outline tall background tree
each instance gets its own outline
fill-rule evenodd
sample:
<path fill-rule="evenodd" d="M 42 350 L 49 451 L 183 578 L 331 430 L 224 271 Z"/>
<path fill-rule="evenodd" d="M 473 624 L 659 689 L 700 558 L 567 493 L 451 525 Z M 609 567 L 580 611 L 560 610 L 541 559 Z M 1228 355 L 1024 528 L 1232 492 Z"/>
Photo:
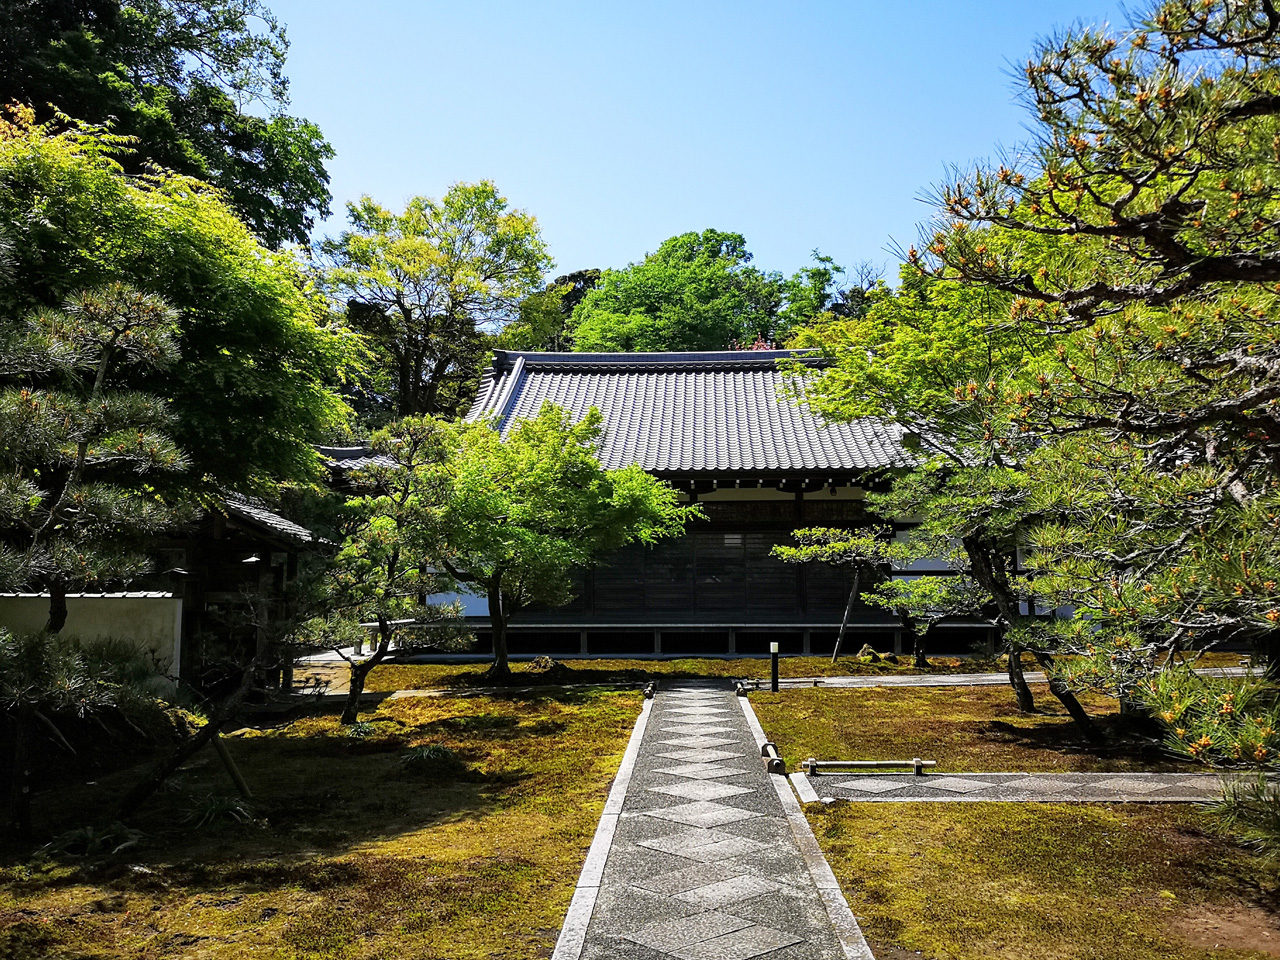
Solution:
<path fill-rule="evenodd" d="M 907 266 L 896 292 L 880 287 L 870 292 L 867 310 L 848 319 L 827 317 L 796 335 L 795 344 L 826 349 L 833 364 L 817 371 L 796 365 L 797 386 L 813 410 L 834 421 L 870 417 L 896 424 L 916 456 L 917 466 L 895 478 L 891 491 L 869 495 L 869 505 L 884 518 L 914 521 L 902 559 L 929 557 L 946 560 L 956 576 L 889 579 L 866 594 L 871 601 L 929 623 L 945 615 L 986 616 L 996 625 L 1008 658 L 1009 677 L 1021 710 L 1034 709 L 1034 697 L 1022 674 L 1021 657 L 1027 651 L 1046 667 L 1054 664 L 1054 648 L 1040 628 L 1034 584 L 1018 574 L 1016 557 L 1027 542 L 1027 525 L 1038 520 L 1025 463 L 1039 442 L 1021 431 L 1005 429 L 993 419 L 989 403 L 998 382 L 1021 368 L 1048 346 L 1041 337 L 1029 337 L 1004 323 L 1008 296 L 976 286 L 926 277 Z M 1050 688 L 1089 737 L 1098 736 L 1093 724 L 1065 682 L 1054 678 Z"/>
<path fill-rule="evenodd" d="M 373 421 L 413 415 L 457 415 L 469 401 L 496 333 L 518 316 L 521 300 L 537 289 L 551 262 L 534 216 L 511 207 L 491 181 L 454 184 L 440 200 L 415 196 L 399 214 L 366 197 L 348 205 L 350 229 L 321 245 L 327 264 L 324 281 L 336 307 L 345 311 L 351 326 L 364 335 L 375 358 L 373 376 L 363 384 L 360 399 L 366 416 Z"/>
<path fill-rule="evenodd" d="M 149 163 L 213 184 L 224 191 L 230 205 L 266 245 L 274 249 L 287 242 L 306 244 L 316 218 L 328 216 L 330 197 L 325 163 L 334 153 L 314 123 L 286 114 L 289 101 L 284 66 L 288 45 L 284 28 L 260 0 L 1 0 L 0 5 L 0 104 L 18 102 L 32 105 L 41 121 L 53 120 L 57 112 L 94 124 L 111 123 L 113 132 L 133 137 L 134 152 L 123 160 L 130 173 L 141 173 Z"/>
<path fill-rule="evenodd" d="M 573 349 L 570 328 L 573 311 L 589 292 L 599 284 L 601 271 L 597 269 L 584 269 L 557 277 L 543 288 L 528 295 L 519 305 L 518 317 L 504 328 L 498 338 L 499 345 L 504 349 L 535 351 L 562 352 Z"/>
<path fill-rule="evenodd" d="M 304 624 L 296 639 L 301 646 L 313 648 L 322 642 L 349 665 L 348 695 L 341 719 L 347 725 L 356 721 L 365 684 L 370 671 L 393 654 L 426 649 L 444 651 L 465 649 L 470 640 L 460 622 L 458 605 L 440 601 L 452 584 L 442 570 L 436 542 L 429 533 L 436 492 L 429 487 L 434 465 L 448 453 L 440 444 L 444 434 L 433 420 L 407 418 L 376 432 L 370 442 L 377 459 L 348 478 L 355 492 L 345 503 L 346 522 L 341 545 L 315 586 L 316 604 L 324 613 Z"/>
<path fill-rule="evenodd" d="M 742 344 L 782 342 L 801 323 L 824 312 L 856 310 L 861 293 L 840 288 L 843 269 L 815 251 L 815 264 L 786 279 L 781 273 L 762 271 L 751 265 L 753 258 L 741 234 L 710 229 L 671 237 L 641 261 L 620 270 L 607 270 L 573 309 L 568 331 L 576 351 L 647 351 L 726 350 Z"/>
<path fill-rule="evenodd" d="M 183 484 L 251 489 L 268 487 L 280 480 L 314 478 L 319 470 L 312 444 L 345 425 L 350 412 L 336 392 L 341 380 L 353 372 L 360 357 L 355 339 L 332 320 L 321 297 L 312 290 L 303 268 L 290 253 L 266 250 L 217 193 L 196 181 L 170 173 L 130 176 L 116 159 L 130 157 L 128 144 L 100 129 L 76 127 L 59 132 L 35 122 L 31 111 L 19 108 L 0 116 L 0 214 L 11 248 L 12 282 L 0 287 L 0 317 L 14 324 L 39 309 L 56 309 L 75 293 L 119 281 L 164 298 L 176 313 L 178 359 L 165 370 L 132 369 L 127 385 L 165 397 L 174 418 L 170 435 L 192 462 Z"/>

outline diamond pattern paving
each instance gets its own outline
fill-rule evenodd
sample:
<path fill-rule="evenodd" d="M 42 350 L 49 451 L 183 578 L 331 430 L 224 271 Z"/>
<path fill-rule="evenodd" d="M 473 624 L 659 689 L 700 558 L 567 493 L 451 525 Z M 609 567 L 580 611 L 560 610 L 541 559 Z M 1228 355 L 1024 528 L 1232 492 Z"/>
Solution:
<path fill-rule="evenodd" d="M 708 940 L 752 925 L 751 921 L 716 912 L 706 912 L 694 916 L 648 924 L 634 934 L 624 934 L 625 938 L 662 952 L 667 952 Z"/>
<path fill-rule="evenodd" d="M 761 813 L 710 801 L 700 800 L 674 806 L 647 811 L 645 815 L 698 827 L 714 827 L 760 817 Z"/>
<path fill-rule="evenodd" d="M 757 925 L 676 950 L 673 955 L 683 960 L 748 960 L 787 946 L 801 942 L 801 937 L 761 925 Z"/>
<path fill-rule="evenodd" d="M 1069 781 L 1055 779 L 1048 777 L 1030 776 L 1002 784 L 1001 786 L 1006 789 L 1025 791 L 1032 793 L 1050 794 L 1059 793 L 1072 787 L 1073 783 Z"/>
<path fill-rule="evenodd" d="M 1199 802 L 1213 799 L 1221 793 L 1220 778 L 1200 774 L 1170 773 L 1107 774 L 1103 773 L 1035 774 L 972 774 L 958 775 L 934 773 L 918 777 L 910 774 L 879 774 L 844 779 L 829 775 L 810 776 L 807 780 L 819 797 L 837 797 L 867 801 L 918 801 L 945 802 L 968 801 L 1024 802 Z"/>
<path fill-rule="evenodd" d="M 634 886 L 657 893 L 673 895 L 719 881 L 745 875 L 750 871 L 731 863 L 700 863 L 695 865 L 666 873 L 653 877 L 641 877 L 634 881 Z"/>
<path fill-rule="evenodd" d="M 709 763 L 688 763 L 679 766 L 660 768 L 656 772 L 682 777 L 700 779 L 712 779 L 733 776 L 748 773 L 746 769 L 740 767 Z"/>
<path fill-rule="evenodd" d="M 658 742 L 665 745 L 677 745 L 689 747 L 714 747 L 736 743 L 736 739 L 720 736 L 713 736 L 694 735 L 662 740 Z"/>
<path fill-rule="evenodd" d="M 989 788 L 992 784 L 988 781 L 980 781 L 956 777 L 949 777 L 945 778 L 929 778 L 928 782 L 922 783 L 921 786 L 931 789 L 938 789 L 956 793 L 968 793 Z"/>
<path fill-rule="evenodd" d="M 1120 793 L 1129 794 L 1133 793 L 1146 794 L 1166 788 L 1167 784 L 1158 781 L 1144 780 L 1139 780 L 1132 778 L 1111 778 L 1096 784 L 1098 788 L 1115 791 Z"/>
<path fill-rule="evenodd" d="M 725 734 L 734 732 L 733 728 L 720 725 L 711 725 L 696 723 L 670 723 L 661 727 L 664 732 L 685 736 L 700 735 Z"/>
<path fill-rule="evenodd" d="M 726 759 L 731 759 L 739 757 L 738 753 L 732 751 L 705 749 L 685 749 L 665 752 L 656 755 L 665 758 L 703 763 Z"/>
<path fill-rule="evenodd" d="M 697 830 L 682 834 L 675 834 L 655 839 L 638 841 L 640 846 L 702 862 L 716 862 L 756 853 L 768 849 L 768 845 L 757 841 L 713 830 Z"/>
<path fill-rule="evenodd" d="M 833 785 L 843 789 L 858 791 L 869 793 L 879 793 L 902 788 L 905 784 L 886 778 L 864 777 L 837 783 Z"/>
<path fill-rule="evenodd" d="M 567 954 L 569 960 L 748 960 L 759 957 L 793 960 L 848 960 L 808 871 L 775 788 L 759 759 L 759 749 L 736 698 L 726 689 L 662 689 L 652 703 L 649 720 L 617 819 L 580 953 Z"/>
<path fill-rule="evenodd" d="M 734 785 L 712 780 L 699 781 L 660 786 L 648 787 L 648 791 L 695 800 L 715 800 L 738 795 L 752 793 L 751 788 Z"/>
<path fill-rule="evenodd" d="M 706 908 L 728 908 L 737 903 L 780 890 L 781 886 L 774 882 L 750 875 L 744 875 L 711 883 L 676 895 L 675 899 L 696 906 Z"/>

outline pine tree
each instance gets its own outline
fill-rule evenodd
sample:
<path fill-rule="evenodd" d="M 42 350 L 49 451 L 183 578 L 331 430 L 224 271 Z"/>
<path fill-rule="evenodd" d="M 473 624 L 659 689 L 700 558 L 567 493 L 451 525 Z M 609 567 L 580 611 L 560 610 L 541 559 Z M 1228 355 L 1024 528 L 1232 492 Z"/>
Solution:
<path fill-rule="evenodd" d="M 117 283 L 76 294 L 60 310 L 42 310 L 6 331 L 0 360 L 0 575 L 6 587 L 48 592 L 51 600 L 47 631 L 57 634 L 67 621 L 66 593 L 73 589 L 128 581 L 148 569 L 144 540 L 177 520 L 182 512 L 162 499 L 151 484 L 159 477 L 183 471 L 187 459 L 165 433 L 171 419 L 162 399 L 141 390 L 120 388 L 115 381 L 132 368 L 162 369 L 177 357 L 174 312 L 159 298 Z"/>

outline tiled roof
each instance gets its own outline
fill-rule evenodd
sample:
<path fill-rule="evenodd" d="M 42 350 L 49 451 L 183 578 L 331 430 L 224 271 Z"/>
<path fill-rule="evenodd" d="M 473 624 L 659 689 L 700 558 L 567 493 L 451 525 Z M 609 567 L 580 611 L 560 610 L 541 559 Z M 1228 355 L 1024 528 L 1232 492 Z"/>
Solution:
<path fill-rule="evenodd" d="M 166 591 L 127 591 L 123 592 L 83 592 L 66 594 L 67 599 L 91 598 L 96 599 L 143 599 L 174 598 L 174 593 Z M 0 593 L 2 598 L 39 598 L 48 599 L 50 594 L 14 592 Z"/>
<path fill-rule="evenodd" d="M 895 426 L 868 419 L 847 423 L 830 423 L 788 398 L 778 360 L 794 358 L 816 366 L 820 361 L 812 355 L 791 351 L 756 351 L 629 354 L 495 352 L 495 363 L 486 373 L 468 419 L 496 417 L 504 436 L 516 420 L 533 417 L 548 400 L 582 417 L 593 405 L 601 410 L 606 428 L 599 455 L 607 469 L 633 464 L 658 473 L 748 472 L 850 474 L 909 463 Z"/>
<path fill-rule="evenodd" d="M 250 521 L 268 529 L 284 538 L 303 544 L 318 542 L 319 538 L 311 531 L 271 511 L 263 504 L 239 494 L 230 494 L 225 497 L 224 504 L 228 513 Z"/>
<path fill-rule="evenodd" d="M 377 454 L 368 446 L 335 447 L 329 446 L 317 446 L 315 449 L 321 458 L 330 469 L 345 473 L 379 463 L 391 463 L 390 459 Z"/>

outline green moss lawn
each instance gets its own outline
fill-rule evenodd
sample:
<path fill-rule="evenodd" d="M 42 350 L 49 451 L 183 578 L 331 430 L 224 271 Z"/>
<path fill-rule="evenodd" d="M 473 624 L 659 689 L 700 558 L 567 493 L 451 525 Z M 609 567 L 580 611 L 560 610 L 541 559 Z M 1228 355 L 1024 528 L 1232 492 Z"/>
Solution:
<path fill-rule="evenodd" d="M 530 662 L 513 662 L 510 685 L 621 683 L 626 684 L 644 683 L 650 680 L 769 678 L 771 665 L 767 658 L 722 659 L 686 658 L 670 660 L 605 659 L 581 660 L 567 659 L 551 670 L 536 669 Z M 834 665 L 829 657 L 797 657 L 781 657 L 779 675 L 783 677 L 876 676 L 986 672 L 1000 668 L 991 660 L 940 657 L 931 659 L 931 669 L 924 671 L 914 669 L 908 656 L 896 664 L 884 661 L 873 663 L 865 659 L 841 658 Z M 383 665 L 372 670 L 365 688 L 369 692 L 409 689 L 480 687 L 491 685 L 493 681 L 484 676 L 488 663 L 470 664 L 427 664 Z"/>
<path fill-rule="evenodd" d="M 1189 805 L 999 804 L 992 803 L 900 804 L 843 802 L 805 806 L 810 823 L 879 960 L 1220 960 L 1280 956 L 1276 873 L 1220 832 L 1209 813 Z M 804 689 L 750 695 L 767 735 L 778 742 L 791 768 L 808 755 L 831 759 L 938 759 L 942 771 L 1160 770 L 1180 768 L 1118 722 L 1113 701 L 1086 697 L 1086 705 L 1120 740 L 1114 749 L 1087 751 L 1046 687 L 1034 686 L 1043 714 L 1018 715 L 1007 687 L 980 687 L 850 690 Z"/>
<path fill-rule="evenodd" d="M 137 818 L 146 835 L 139 847 L 108 858 L 4 856 L 0 863 L 0 957 L 10 960 L 89 958 L 277 958 L 287 960 L 402 958 L 532 958 L 549 956 L 607 793 L 642 701 L 635 692 L 576 691 L 559 695 L 396 699 L 365 713 L 364 737 L 353 737 L 331 716 L 312 717 L 226 739 L 256 795 L 252 823 L 223 818 L 200 828 L 195 816 L 210 809 L 206 796 L 234 794 L 213 752 L 200 755 Z M 80 825 L 85 810 L 101 811 L 137 772 L 121 772 L 96 785 L 40 797 L 41 827 L 51 833 Z M 419 770 L 401 762 L 407 750 L 431 743 L 449 748 L 466 767 L 453 770 Z"/>

